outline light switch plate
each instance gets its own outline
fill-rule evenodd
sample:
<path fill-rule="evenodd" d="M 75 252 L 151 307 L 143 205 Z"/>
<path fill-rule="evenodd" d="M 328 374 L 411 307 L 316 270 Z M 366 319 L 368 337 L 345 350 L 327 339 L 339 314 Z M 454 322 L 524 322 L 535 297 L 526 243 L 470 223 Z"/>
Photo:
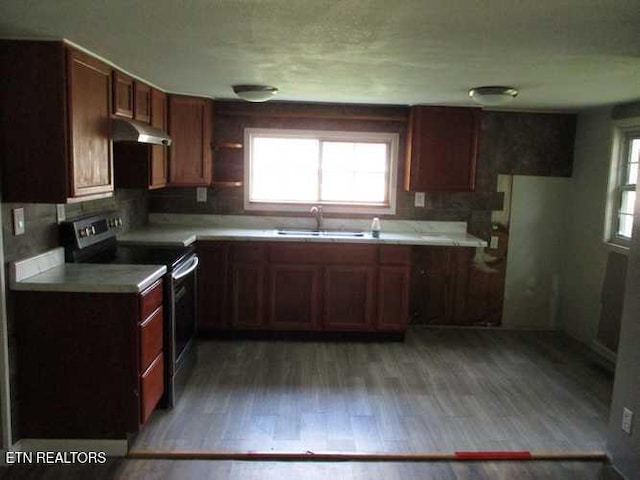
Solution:
<path fill-rule="evenodd" d="M 56 207 L 57 222 L 58 224 L 66 220 L 65 204 L 57 204 Z"/>
<path fill-rule="evenodd" d="M 497 249 L 499 245 L 499 237 L 497 236 L 491 236 L 490 241 L 490 248 L 493 249 Z"/>
<path fill-rule="evenodd" d="M 17 208 L 12 210 L 13 216 L 13 221 L 14 235 L 21 235 L 25 233 L 25 227 L 24 208 Z"/>
<path fill-rule="evenodd" d="M 196 201 L 199 202 L 206 202 L 207 200 L 207 188 L 205 187 L 197 187 L 196 190 Z"/>
<path fill-rule="evenodd" d="M 633 412 L 627 408 L 623 408 L 622 423 L 622 430 L 629 435 L 631 435 L 632 430 L 633 416 Z"/>
<path fill-rule="evenodd" d="M 425 192 L 415 192 L 414 206 L 419 207 L 424 207 L 425 205 Z"/>

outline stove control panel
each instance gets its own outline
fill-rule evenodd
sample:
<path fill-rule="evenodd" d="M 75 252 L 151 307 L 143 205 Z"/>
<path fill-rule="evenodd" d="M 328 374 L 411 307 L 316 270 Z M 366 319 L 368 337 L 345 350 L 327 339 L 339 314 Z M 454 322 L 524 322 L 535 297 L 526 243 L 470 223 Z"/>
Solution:
<path fill-rule="evenodd" d="M 122 218 L 117 216 L 100 219 L 88 224 L 81 224 L 77 230 L 77 234 L 79 238 L 85 238 L 97 235 L 108 231 L 117 229 L 123 225 Z"/>
<path fill-rule="evenodd" d="M 116 235 L 118 231 L 123 225 L 122 217 L 115 211 L 100 213 L 61 222 L 60 227 L 60 240 L 65 249 L 68 258 L 89 247 L 94 247 L 106 241 L 116 243 Z"/>

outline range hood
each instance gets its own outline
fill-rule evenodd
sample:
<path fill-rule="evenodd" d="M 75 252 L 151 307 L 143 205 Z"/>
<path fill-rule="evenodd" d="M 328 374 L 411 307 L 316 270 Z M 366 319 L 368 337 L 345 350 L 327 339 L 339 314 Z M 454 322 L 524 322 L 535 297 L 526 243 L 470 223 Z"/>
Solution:
<path fill-rule="evenodd" d="M 130 142 L 170 146 L 172 142 L 167 133 L 160 129 L 144 123 L 135 120 L 123 118 L 114 118 L 112 121 L 112 140 L 115 142 Z"/>

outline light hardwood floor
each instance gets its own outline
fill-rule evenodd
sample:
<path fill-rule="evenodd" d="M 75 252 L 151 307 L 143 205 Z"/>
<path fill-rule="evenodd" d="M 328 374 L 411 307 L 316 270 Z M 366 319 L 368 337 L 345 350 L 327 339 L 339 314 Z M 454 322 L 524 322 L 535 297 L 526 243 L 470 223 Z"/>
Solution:
<path fill-rule="evenodd" d="M 591 363 L 582 347 L 562 334 L 550 332 L 460 329 L 411 328 L 404 343 L 256 341 L 200 341 L 198 365 L 183 396 L 174 410 L 156 412 L 134 444 L 134 450 L 161 449 L 183 449 L 225 451 L 303 452 L 307 451 L 352 452 L 451 452 L 463 450 L 515 450 L 576 452 L 603 451 L 613 379 Z"/>

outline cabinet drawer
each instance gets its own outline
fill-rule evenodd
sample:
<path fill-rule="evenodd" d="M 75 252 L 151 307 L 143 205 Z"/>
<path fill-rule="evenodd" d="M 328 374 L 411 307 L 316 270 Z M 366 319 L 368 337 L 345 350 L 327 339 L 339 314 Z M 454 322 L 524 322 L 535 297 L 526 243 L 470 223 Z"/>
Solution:
<path fill-rule="evenodd" d="M 407 246 L 399 246 L 381 246 L 379 252 L 379 263 L 382 265 L 409 265 L 411 258 L 411 247 Z"/>
<path fill-rule="evenodd" d="M 140 320 L 144 320 L 159 307 L 162 305 L 163 299 L 163 289 L 162 280 L 159 280 L 140 294 Z"/>
<path fill-rule="evenodd" d="M 141 365 L 141 371 L 144 372 L 163 349 L 163 308 L 160 307 L 149 317 L 140 324 L 140 343 Z"/>
<path fill-rule="evenodd" d="M 141 423 L 145 423 L 155 408 L 163 393 L 164 389 L 164 363 L 163 354 L 160 353 L 141 377 Z"/>

